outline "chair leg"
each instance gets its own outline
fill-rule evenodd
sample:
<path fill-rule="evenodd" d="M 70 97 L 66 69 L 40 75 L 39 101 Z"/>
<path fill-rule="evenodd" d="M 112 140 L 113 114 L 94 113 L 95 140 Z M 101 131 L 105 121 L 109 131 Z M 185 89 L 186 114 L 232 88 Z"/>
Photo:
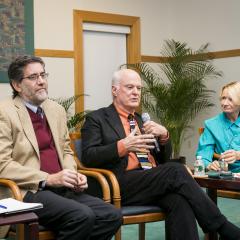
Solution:
<path fill-rule="evenodd" d="M 117 232 L 116 232 L 115 236 L 115 240 L 121 240 L 121 226 Z"/>
<path fill-rule="evenodd" d="M 19 240 L 24 240 L 24 224 L 17 224 L 16 227 L 16 239 Z"/>
<path fill-rule="evenodd" d="M 139 223 L 139 240 L 145 240 L 145 223 Z"/>
<path fill-rule="evenodd" d="M 165 239 L 168 240 L 170 239 L 168 227 L 168 225 L 166 225 L 166 221 L 164 222 L 165 224 Z"/>

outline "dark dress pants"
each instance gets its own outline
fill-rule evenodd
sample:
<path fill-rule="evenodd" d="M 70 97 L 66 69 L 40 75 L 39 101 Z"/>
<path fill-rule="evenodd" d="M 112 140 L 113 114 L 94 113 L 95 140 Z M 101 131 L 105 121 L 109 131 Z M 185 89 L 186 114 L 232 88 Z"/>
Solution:
<path fill-rule="evenodd" d="M 43 191 L 39 191 L 36 193 L 29 192 L 25 195 L 24 200 L 26 202 L 39 202 L 43 203 L 44 208 L 35 211 L 39 218 L 39 224 L 44 226 L 55 232 L 58 240 L 82 240 L 93 239 L 104 240 L 111 239 L 122 223 L 122 217 L 120 211 L 110 204 L 106 203 L 100 199 L 81 192 L 77 193 L 74 192 L 65 188 L 61 188 L 57 189 L 47 189 Z"/>
<path fill-rule="evenodd" d="M 166 224 L 167 234 L 167 239 L 176 240 L 195 240 L 199 239 L 197 230 L 196 219 L 204 232 L 216 231 L 226 220 L 215 204 L 200 187 L 181 163 L 169 162 L 149 170 L 135 170 L 127 171 L 119 178 L 122 194 L 122 205 L 157 205 L 163 208 L 167 214 Z"/>

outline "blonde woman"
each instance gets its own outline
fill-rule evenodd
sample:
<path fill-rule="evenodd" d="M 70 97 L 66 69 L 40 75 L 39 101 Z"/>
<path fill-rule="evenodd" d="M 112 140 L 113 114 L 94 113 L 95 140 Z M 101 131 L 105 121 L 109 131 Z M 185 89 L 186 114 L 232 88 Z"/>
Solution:
<path fill-rule="evenodd" d="M 218 161 L 213 159 L 213 153 L 215 152 L 221 155 L 220 159 L 224 159 L 228 165 L 228 169 L 233 172 L 240 172 L 240 118 L 239 114 L 240 110 L 240 82 L 232 82 L 222 87 L 220 98 L 220 102 L 222 111 L 223 112 L 212 118 L 205 121 L 204 131 L 202 135 L 200 136 L 198 148 L 196 155 L 201 155 L 205 163 L 205 167 L 209 170 L 213 170 L 217 171 L 221 169 Z"/>

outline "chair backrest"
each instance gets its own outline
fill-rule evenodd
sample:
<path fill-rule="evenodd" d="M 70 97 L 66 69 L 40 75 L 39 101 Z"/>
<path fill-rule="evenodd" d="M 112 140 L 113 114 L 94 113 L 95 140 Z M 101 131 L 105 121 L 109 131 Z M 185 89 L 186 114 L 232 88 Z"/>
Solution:
<path fill-rule="evenodd" d="M 77 164 L 77 169 L 81 171 L 88 170 L 92 171 L 90 170 L 92 169 L 88 169 L 82 165 L 81 161 L 82 151 L 82 141 L 80 132 L 73 132 L 75 133 L 70 133 L 71 144 L 70 144 L 75 156 L 75 160 Z M 99 181 L 94 178 L 90 177 L 88 177 L 88 188 L 85 192 L 93 196 L 101 198 L 104 198 L 104 194 L 103 194 L 101 186 L 99 183 Z M 94 173 L 94 170 L 93 171 Z"/>
<path fill-rule="evenodd" d="M 70 141 L 71 139 L 70 145 L 73 151 L 75 156 L 75 160 L 77 164 L 77 168 L 80 170 L 82 167 L 82 165 L 80 161 L 81 159 L 82 147 L 82 143 L 81 136 L 80 132 L 73 132 L 69 134 L 70 136 Z"/>
<path fill-rule="evenodd" d="M 197 130 L 199 131 L 199 135 L 201 135 L 204 131 L 204 127 L 201 127 Z"/>
<path fill-rule="evenodd" d="M 74 147 L 75 153 L 78 159 L 80 160 L 81 159 L 82 151 L 82 141 L 79 137 L 79 139 L 74 140 Z"/>

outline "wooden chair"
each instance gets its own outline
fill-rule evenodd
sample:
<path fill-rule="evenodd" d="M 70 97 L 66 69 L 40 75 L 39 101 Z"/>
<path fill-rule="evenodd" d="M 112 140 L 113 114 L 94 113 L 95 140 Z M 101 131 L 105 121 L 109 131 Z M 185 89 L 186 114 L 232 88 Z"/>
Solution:
<path fill-rule="evenodd" d="M 72 145 L 72 149 L 74 149 L 76 156 L 79 160 L 78 164 L 80 169 L 95 171 L 100 173 L 104 175 L 107 179 L 109 183 L 111 190 L 112 203 L 118 208 L 121 208 L 122 213 L 123 217 L 123 225 L 134 224 L 139 224 L 139 240 L 145 240 L 145 223 L 147 223 L 165 220 L 165 215 L 163 211 L 160 207 L 156 206 L 121 206 L 121 197 L 119 184 L 117 179 L 115 175 L 110 170 L 94 168 L 87 168 L 82 165 L 80 160 L 81 158 L 81 142 L 80 133 L 75 133 L 71 135 Z M 121 229 L 115 234 L 115 240 L 121 240 Z"/>
<path fill-rule="evenodd" d="M 236 199 L 240 199 L 240 192 L 235 191 L 221 190 L 217 190 L 217 193 L 218 197 L 222 197 Z M 220 154 L 214 153 L 213 158 L 214 160 L 218 160 L 220 158 Z M 200 128 L 199 129 L 199 135 L 200 135 L 204 132 L 204 128 L 202 127 Z"/>
<path fill-rule="evenodd" d="M 110 189 L 107 181 L 104 176 L 100 173 L 92 171 L 84 170 L 80 170 L 81 173 L 86 175 L 88 177 L 94 178 L 99 184 L 102 190 L 102 192 L 103 200 L 109 203 L 110 201 Z M 11 193 L 12 193 L 12 197 L 20 201 L 24 200 L 23 199 L 20 190 L 15 182 L 12 181 L 7 179 L 0 179 L 0 185 L 4 186 L 10 189 Z M 8 232 L 8 237 L 12 239 L 24 240 L 24 229 L 22 224 L 20 224 L 15 227 L 17 228 L 10 229 L 9 234 Z M 51 240 L 55 239 L 55 236 L 53 232 L 46 228 L 42 226 L 39 226 L 39 240 Z M 17 231 L 18 235 L 16 233 Z"/>

